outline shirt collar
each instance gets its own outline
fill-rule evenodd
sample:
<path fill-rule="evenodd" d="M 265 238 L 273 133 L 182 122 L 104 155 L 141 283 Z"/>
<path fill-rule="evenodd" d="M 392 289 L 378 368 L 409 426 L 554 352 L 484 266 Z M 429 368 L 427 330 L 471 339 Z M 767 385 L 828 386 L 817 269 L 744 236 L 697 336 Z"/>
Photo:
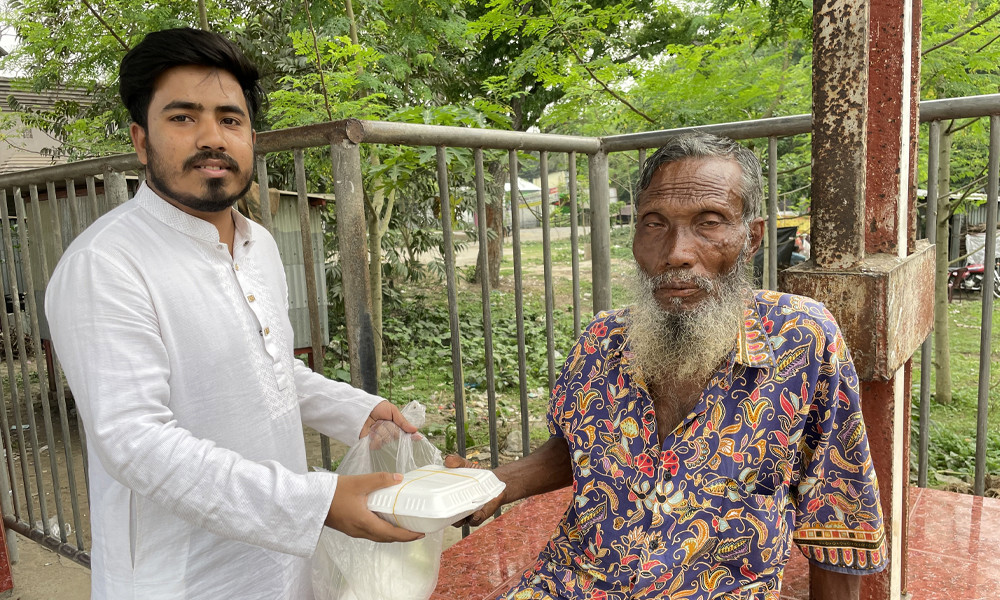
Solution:
<path fill-rule="evenodd" d="M 743 321 L 739 331 L 734 361 L 748 367 L 774 367 L 776 363 L 766 331 L 760 315 L 756 293 L 745 310 Z"/>
<path fill-rule="evenodd" d="M 181 210 L 161 197 L 143 182 L 137 191 L 134 198 L 137 204 L 162 223 L 178 231 L 196 239 L 211 243 L 220 243 L 218 231 L 214 225 Z M 235 237 L 237 244 L 248 245 L 253 242 L 252 228 L 246 218 L 235 210 L 231 210 L 236 230 Z"/>

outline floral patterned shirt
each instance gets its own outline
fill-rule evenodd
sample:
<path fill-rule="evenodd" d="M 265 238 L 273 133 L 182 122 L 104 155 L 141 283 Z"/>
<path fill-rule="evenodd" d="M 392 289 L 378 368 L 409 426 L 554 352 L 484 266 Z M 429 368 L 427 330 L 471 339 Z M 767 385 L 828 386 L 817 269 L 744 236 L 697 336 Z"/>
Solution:
<path fill-rule="evenodd" d="M 856 372 L 836 321 L 823 305 L 805 297 L 762 291 L 748 307 L 736 348 L 723 368 L 714 374 L 692 412 L 659 445 L 653 403 L 641 375 L 632 367 L 626 326 L 628 309 L 599 313 L 574 347 L 551 394 L 548 422 L 551 435 L 566 438 L 572 458 L 574 500 L 536 563 L 504 597 L 512 600 L 557 598 L 622 600 L 639 598 L 777 600 L 792 540 L 809 559 L 833 570 L 861 574 L 882 570 L 887 561 L 878 488 L 861 413 Z"/>

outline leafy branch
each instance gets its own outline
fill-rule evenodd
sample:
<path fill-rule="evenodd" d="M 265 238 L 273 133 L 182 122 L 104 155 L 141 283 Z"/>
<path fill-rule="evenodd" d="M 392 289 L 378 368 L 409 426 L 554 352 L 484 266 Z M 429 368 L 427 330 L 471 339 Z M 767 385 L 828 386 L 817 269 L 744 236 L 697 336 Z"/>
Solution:
<path fill-rule="evenodd" d="M 925 56 L 931 52 L 953 43 L 959 39 L 985 24 L 999 15 L 1000 15 L 1000 10 L 998 10 L 965 30 L 938 44 L 922 52 L 921 55 Z M 978 50 L 981 50 L 994 41 L 992 40 Z"/>
<path fill-rule="evenodd" d="M 129 52 L 130 48 L 126 43 L 111 27 L 104 19 L 99 12 L 95 10 L 88 0 L 81 0 L 86 7 L 95 17 L 114 39 L 118 41 L 118 42 L 125 52 Z"/>

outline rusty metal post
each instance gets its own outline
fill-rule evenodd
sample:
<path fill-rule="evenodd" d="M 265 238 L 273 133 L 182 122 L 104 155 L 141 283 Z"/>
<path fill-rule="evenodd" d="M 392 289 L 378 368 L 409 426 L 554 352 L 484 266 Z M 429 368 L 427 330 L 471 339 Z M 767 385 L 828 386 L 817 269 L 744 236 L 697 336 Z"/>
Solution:
<path fill-rule="evenodd" d="M 813 65 L 812 172 L 811 194 L 812 202 L 812 257 L 817 265 L 830 268 L 854 266 L 864 259 L 864 215 L 868 70 L 868 2 L 864 0 L 817 0 L 814 4 L 813 29 Z"/>
<path fill-rule="evenodd" d="M 913 240 L 910 190 L 914 179 L 913 140 L 917 88 L 913 84 L 919 53 L 913 51 L 919 34 L 919 0 L 888 0 L 876 4 L 861 0 L 819 0 L 814 4 L 813 143 L 812 221 L 814 260 L 783 273 L 783 289 L 811 296 L 824 302 L 841 324 L 861 380 L 862 403 L 872 458 L 879 481 L 890 568 L 862 580 L 863 600 L 898 600 L 905 592 L 910 358 L 931 329 L 933 318 L 933 246 Z"/>
<path fill-rule="evenodd" d="M 350 356 L 350 367 L 352 383 L 370 393 L 377 393 L 378 388 L 369 281 L 368 274 L 366 231 L 360 151 L 360 146 L 349 139 L 333 139 L 330 144 L 334 179 L 334 188 L 340 262 Z"/>

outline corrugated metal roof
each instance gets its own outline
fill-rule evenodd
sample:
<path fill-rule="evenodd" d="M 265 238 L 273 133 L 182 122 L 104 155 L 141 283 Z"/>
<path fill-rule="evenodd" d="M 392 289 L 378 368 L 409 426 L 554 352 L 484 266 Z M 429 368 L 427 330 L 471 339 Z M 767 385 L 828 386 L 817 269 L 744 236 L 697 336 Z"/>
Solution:
<path fill-rule="evenodd" d="M 0 165 L 0 174 L 11 173 L 52 166 L 66 163 L 66 157 L 60 157 L 47 156 L 36 153 L 24 152 L 19 152 L 11 156 Z"/>
<path fill-rule="evenodd" d="M 12 95 L 22 104 L 33 109 L 46 110 L 51 110 L 59 100 L 76 102 L 81 105 L 89 105 L 93 102 L 91 96 L 85 89 L 73 88 L 59 88 L 38 93 L 30 90 L 27 83 L 22 80 L 0 77 L 0 111 L 7 112 L 11 111 L 6 99 Z"/>

